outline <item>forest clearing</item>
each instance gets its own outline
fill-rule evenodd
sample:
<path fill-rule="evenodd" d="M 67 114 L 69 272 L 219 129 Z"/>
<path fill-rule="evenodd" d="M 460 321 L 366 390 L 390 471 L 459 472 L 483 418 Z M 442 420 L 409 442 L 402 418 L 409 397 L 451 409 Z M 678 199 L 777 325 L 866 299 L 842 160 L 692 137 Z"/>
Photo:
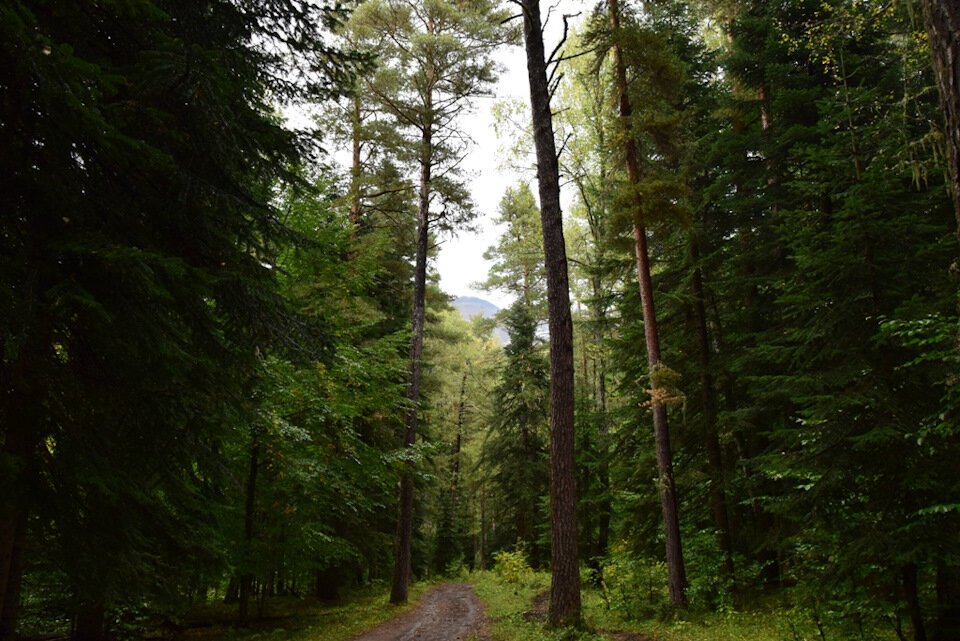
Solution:
<path fill-rule="evenodd" d="M 688 641 L 960 641 L 960 4 L 950 0 L 0 0 L 0 641 L 383 641 L 405 639 Z"/>

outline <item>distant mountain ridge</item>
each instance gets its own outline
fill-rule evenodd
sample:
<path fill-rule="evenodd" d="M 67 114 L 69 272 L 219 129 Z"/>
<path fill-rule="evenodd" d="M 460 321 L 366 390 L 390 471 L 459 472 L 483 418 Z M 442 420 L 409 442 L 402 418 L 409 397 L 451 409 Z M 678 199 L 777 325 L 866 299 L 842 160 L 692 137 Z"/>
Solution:
<path fill-rule="evenodd" d="M 482 314 L 484 318 L 489 318 L 494 316 L 500 310 L 497 306 L 490 302 L 480 298 L 471 296 L 465 296 L 455 299 L 452 303 L 460 312 L 464 319 L 469 319 L 478 314 Z"/>
<path fill-rule="evenodd" d="M 486 318 L 491 318 L 501 309 L 494 304 L 484 299 L 471 296 L 463 296 L 454 300 L 452 304 L 460 313 L 465 320 L 469 320 L 473 317 L 479 314 Z M 494 329 L 493 334 L 503 346 L 509 343 L 509 338 L 507 333 L 502 326 L 498 326 Z"/>

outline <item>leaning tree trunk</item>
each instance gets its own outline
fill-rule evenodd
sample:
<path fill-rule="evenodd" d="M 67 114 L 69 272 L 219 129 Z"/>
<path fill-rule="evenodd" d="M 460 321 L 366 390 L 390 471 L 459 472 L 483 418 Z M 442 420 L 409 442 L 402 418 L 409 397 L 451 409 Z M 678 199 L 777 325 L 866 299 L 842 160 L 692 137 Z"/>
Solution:
<path fill-rule="evenodd" d="M 410 368 L 407 397 L 408 403 L 403 442 L 404 447 L 409 450 L 415 443 L 417 428 L 421 377 L 425 315 L 426 267 L 429 232 L 429 205 L 432 159 L 432 129 L 429 123 L 423 128 L 421 158 L 421 175 L 418 212 L 418 228 L 414 282 L 414 302 L 410 356 Z M 390 603 L 405 603 L 408 599 L 408 589 L 412 572 L 412 535 L 414 498 L 413 461 L 408 457 L 401 473 L 399 497 L 399 511 L 394 574 Z M 428 110 L 432 106 L 428 97 Z"/>
<path fill-rule="evenodd" d="M 951 188 L 955 212 L 958 222 L 958 234 L 960 234 L 960 4 L 952 0 L 923 0 L 924 15 L 933 55 L 933 64 L 936 74 L 941 100 L 945 114 Z"/>
<path fill-rule="evenodd" d="M 680 534 L 677 498 L 672 466 L 672 457 L 667 420 L 666 402 L 656 380 L 656 373 L 662 366 L 645 227 L 640 223 L 638 210 L 638 217 L 633 226 L 637 273 L 641 295 L 645 338 L 652 389 L 651 400 L 659 478 L 659 488 L 664 525 L 669 587 L 671 601 L 676 607 L 686 608 L 686 581 Z M 632 111 L 627 91 L 626 72 L 620 45 L 615 41 L 613 48 L 619 104 L 620 119 L 624 129 L 624 150 L 627 172 L 631 185 L 638 185 L 640 178 L 639 166 L 631 122 Z M 620 27 L 619 20 L 618 0 L 608 0 L 611 24 L 616 39 Z"/>
<path fill-rule="evenodd" d="M 560 203 L 558 159 L 555 144 L 540 15 L 539 0 L 522 0 L 524 20 L 524 33 L 537 163 L 537 171 L 547 284 L 550 346 L 551 416 L 551 478 L 550 482 L 552 573 L 548 621 L 551 626 L 575 625 L 581 622 L 581 605 L 577 537 L 574 418 L 574 391 L 573 338 L 567 269 Z"/>

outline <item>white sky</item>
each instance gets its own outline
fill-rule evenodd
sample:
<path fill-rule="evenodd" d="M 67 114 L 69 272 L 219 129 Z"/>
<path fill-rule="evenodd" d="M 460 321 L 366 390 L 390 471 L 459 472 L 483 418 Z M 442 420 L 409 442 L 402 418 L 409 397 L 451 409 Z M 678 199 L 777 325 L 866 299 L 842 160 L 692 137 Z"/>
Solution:
<path fill-rule="evenodd" d="M 441 288 L 452 296 L 474 296 L 486 299 L 501 308 L 509 306 L 512 301 L 512 296 L 496 291 L 487 292 L 472 287 L 473 283 L 485 280 L 490 264 L 481 257 L 488 247 L 495 244 L 503 229 L 494 224 L 498 206 L 505 190 L 522 178 L 516 171 L 498 169 L 502 160 L 497 152 L 503 143 L 497 140 L 493 126 L 492 108 L 496 101 L 517 97 L 528 105 L 529 97 L 525 52 L 522 46 L 504 47 L 495 57 L 505 67 L 494 90 L 494 97 L 478 100 L 471 113 L 465 114 L 462 120 L 462 127 L 475 141 L 464 163 L 477 213 L 476 225 L 477 233 L 460 232 L 456 237 L 442 237 L 439 255 L 431 266 L 439 274 Z M 547 26 L 545 37 L 545 48 L 548 55 L 552 51 L 562 34 L 561 12 L 574 13 L 585 9 L 585 4 L 575 0 L 560 0 Z M 537 194 L 535 178 L 532 174 L 529 178 L 533 194 Z M 542 1 L 541 8 L 544 16 L 550 3 Z M 567 205 L 570 199 L 562 197 L 562 202 Z"/>
<path fill-rule="evenodd" d="M 439 275 L 441 287 L 446 293 L 455 296 L 475 296 L 488 300 L 503 309 L 512 303 L 512 297 L 500 291 L 486 291 L 472 287 L 474 283 L 485 280 L 490 264 L 481 257 L 488 247 L 495 245 L 503 227 L 494 224 L 499 203 L 506 188 L 515 182 L 519 177 L 497 168 L 501 161 L 498 151 L 501 145 L 494 132 L 492 109 L 496 101 L 511 98 L 528 99 L 529 91 L 527 81 L 525 53 L 520 46 L 507 47 L 495 57 L 505 67 L 492 97 L 478 100 L 471 112 L 462 118 L 462 127 L 474 140 L 464 164 L 477 214 L 475 222 L 476 232 L 460 232 L 456 237 L 442 237 L 438 256 L 432 266 Z"/>

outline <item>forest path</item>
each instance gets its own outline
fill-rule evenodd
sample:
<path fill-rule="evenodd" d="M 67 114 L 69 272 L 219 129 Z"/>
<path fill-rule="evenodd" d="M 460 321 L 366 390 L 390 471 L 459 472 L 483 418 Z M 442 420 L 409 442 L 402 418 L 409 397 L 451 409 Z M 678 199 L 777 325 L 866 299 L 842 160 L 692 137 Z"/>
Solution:
<path fill-rule="evenodd" d="M 448 583 L 437 586 L 425 594 L 414 609 L 392 619 L 371 630 L 354 637 L 352 641 L 461 641 L 476 633 L 479 638 L 484 638 L 480 629 L 484 621 L 484 605 L 473 592 L 469 584 L 461 583 Z"/>

